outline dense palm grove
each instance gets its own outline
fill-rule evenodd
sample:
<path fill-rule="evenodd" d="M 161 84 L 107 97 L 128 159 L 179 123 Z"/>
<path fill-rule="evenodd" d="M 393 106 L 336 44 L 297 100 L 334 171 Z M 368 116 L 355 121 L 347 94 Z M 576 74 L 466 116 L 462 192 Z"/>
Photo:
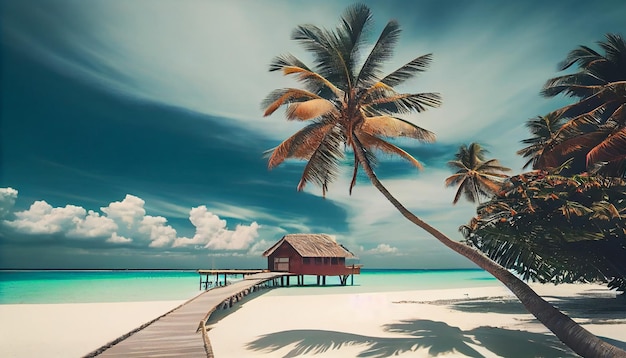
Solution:
<path fill-rule="evenodd" d="M 619 35 L 609 34 L 604 42 L 599 42 L 603 55 L 586 46 L 573 50 L 559 66 L 563 71 L 577 63 L 580 71 L 551 79 L 545 85 L 542 93 L 549 97 L 563 94 L 579 99 L 575 103 L 528 121 L 527 126 L 534 137 L 521 141 L 528 146 L 518 151 L 536 171 L 511 177 L 492 200 L 478 207 L 477 216 L 461 229 L 468 243 L 478 248 L 500 264 L 519 273 L 526 279 L 557 283 L 582 281 L 607 282 L 609 287 L 621 291 L 626 291 L 626 149 L 626 43 Z"/>
<path fill-rule="evenodd" d="M 291 75 L 301 82 L 304 88 L 288 88 L 272 91 L 263 103 L 266 116 L 285 106 L 287 119 L 305 121 L 306 126 L 270 151 L 269 168 L 276 167 L 290 157 L 307 161 L 298 187 L 299 191 L 309 182 L 319 185 L 325 195 L 328 184 L 335 178 L 346 152 L 352 154 L 353 170 L 350 191 L 355 186 L 358 171 L 362 170 L 374 185 L 405 218 L 429 233 L 447 247 L 466 257 L 498 279 L 518 297 L 526 309 L 575 352 L 583 356 L 608 357 L 626 357 L 626 352 L 602 340 L 590 333 L 539 296 L 520 279 L 476 249 L 451 239 L 409 211 L 384 186 L 373 171 L 377 151 L 400 156 L 419 168 L 420 163 L 409 154 L 385 139 L 399 137 L 406 137 L 428 142 L 434 140 L 434 134 L 400 117 L 404 115 L 423 111 L 428 107 L 438 107 L 441 97 L 435 93 L 406 94 L 397 92 L 394 87 L 413 77 L 426 69 L 431 60 L 431 55 L 419 56 L 387 75 L 382 74 L 382 66 L 391 57 L 400 33 L 399 23 L 389 21 L 367 55 L 362 52 L 368 44 L 365 35 L 372 25 L 372 15 L 369 8 L 360 4 L 354 4 L 345 11 L 337 28 L 331 31 L 312 25 L 300 25 L 293 32 L 291 36 L 313 55 L 314 64 L 310 67 L 291 54 L 276 57 L 270 65 L 270 71 L 281 71 L 285 75 Z M 494 162 L 484 166 L 461 154 L 459 179 L 450 179 L 455 183 L 463 183 L 463 177 L 471 179 L 465 183 L 484 184 L 482 188 L 473 188 L 479 196 L 496 188 L 476 174 L 478 168 L 482 174 L 507 169 Z M 478 154 L 480 148 L 476 145 L 472 150 Z"/>

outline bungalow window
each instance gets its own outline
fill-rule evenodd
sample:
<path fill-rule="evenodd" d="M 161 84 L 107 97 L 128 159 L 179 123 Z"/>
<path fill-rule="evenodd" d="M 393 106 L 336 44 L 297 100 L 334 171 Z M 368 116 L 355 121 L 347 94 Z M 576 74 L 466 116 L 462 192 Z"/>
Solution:
<path fill-rule="evenodd" d="M 314 261 L 316 265 L 321 265 L 322 263 L 322 258 L 320 257 L 316 257 L 315 256 Z"/>
<path fill-rule="evenodd" d="M 331 260 L 331 265 L 338 265 L 338 258 L 334 257 Z"/>
<path fill-rule="evenodd" d="M 324 264 L 326 265 L 330 264 L 330 258 L 326 257 L 324 259 Z"/>
<path fill-rule="evenodd" d="M 310 264 L 310 259 L 309 257 L 305 257 L 304 259 L 303 257 L 303 264 L 308 265 Z"/>
<path fill-rule="evenodd" d="M 274 260 L 274 270 L 278 271 L 282 271 L 286 272 L 289 271 L 289 258 L 287 257 L 275 257 Z"/>

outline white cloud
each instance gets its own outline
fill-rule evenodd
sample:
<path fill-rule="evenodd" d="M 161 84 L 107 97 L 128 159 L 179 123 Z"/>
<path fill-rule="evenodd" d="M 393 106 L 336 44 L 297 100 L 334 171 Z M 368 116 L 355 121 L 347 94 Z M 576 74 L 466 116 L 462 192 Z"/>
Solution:
<path fill-rule="evenodd" d="M 123 201 L 110 203 L 108 207 L 101 208 L 102 212 L 106 213 L 108 217 L 116 221 L 125 224 L 126 227 L 130 229 L 143 219 L 146 213 L 144 206 L 145 202 L 141 198 L 128 194 L 127 194 Z"/>
<path fill-rule="evenodd" d="M 250 245 L 258 236 L 259 225 L 254 221 L 250 226 L 241 225 L 237 225 L 234 231 L 225 230 L 210 240 L 205 247 L 217 250 L 240 250 L 247 249 Z"/>
<path fill-rule="evenodd" d="M 196 228 L 196 234 L 191 238 L 178 238 L 174 243 L 174 247 L 194 245 L 202 245 L 206 248 L 217 250 L 246 250 L 258 235 L 259 225 L 255 222 L 248 226 L 242 225 L 237 225 L 234 231 L 226 229 L 226 221 L 221 219 L 216 215 L 211 212 L 204 206 L 200 206 L 190 210 L 190 220 Z"/>
<path fill-rule="evenodd" d="M 123 244 L 132 242 L 132 239 L 126 238 L 122 236 L 120 236 L 116 233 L 113 233 L 110 238 L 109 238 L 105 241 L 109 243 L 119 244 Z"/>
<path fill-rule="evenodd" d="M 398 252 L 398 248 L 390 246 L 389 244 L 385 244 L 381 243 L 377 247 L 370 250 L 368 250 L 364 253 L 371 254 L 397 254 Z"/>
<path fill-rule="evenodd" d="M 100 216 L 100 214 L 90 210 L 84 218 L 74 218 L 72 222 L 76 225 L 67 231 L 67 237 L 72 238 L 91 238 L 112 236 L 118 228 L 114 221 L 107 217 Z"/>
<path fill-rule="evenodd" d="M 129 194 L 121 201 L 113 202 L 101 209 L 103 214 L 74 205 L 67 205 L 63 207 L 53 207 L 45 201 L 35 201 L 28 210 L 13 212 L 15 218 L 11 220 L 4 220 L 2 224 L 18 233 L 29 235 L 55 235 L 68 239 L 100 239 L 112 244 L 126 244 L 132 242 L 136 244 L 146 243 L 152 248 L 179 247 L 194 245 L 214 250 L 247 250 L 258 236 L 259 224 L 253 222 L 249 225 L 238 224 L 234 230 L 228 230 L 226 221 L 209 211 L 205 205 L 193 208 L 189 212 L 189 219 L 196 228 L 195 234 L 192 238 L 178 237 L 177 232 L 172 226 L 168 225 L 166 217 L 146 215 L 145 200 Z M 5 215 L 10 214 L 17 197 L 17 191 L 10 188 L 0 188 L 0 207 Z"/>
<path fill-rule="evenodd" d="M 14 206 L 18 193 L 19 192 L 15 189 L 9 187 L 7 188 L 0 188 L 0 219 L 1 219 L 8 215 L 12 210 Z"/>
<path fill-rule="evenodd" d="M 11 221 L 5 221 L 6 224 L 19 231 L 30 234 L 54 234 L 74 229 L 80 221 L 83 221 L 86 214 L 86 210 L 80 207 L 70 205 L 54 208 L 45 201 L 37 201 L 32 204 L 28 210 L 15 213 L 16 219 Z"/>
<path fill-rule="evenodd" d="M 144 216 L 138 228 L 138 233 L 145 234 L 150 242 L 149 247 L 162 247 L 169 246 L 176 239 L 177 233 L 175 229 L 168 225 L 166 225 L 167 221 L 164 217 L 156 216 Z"/>

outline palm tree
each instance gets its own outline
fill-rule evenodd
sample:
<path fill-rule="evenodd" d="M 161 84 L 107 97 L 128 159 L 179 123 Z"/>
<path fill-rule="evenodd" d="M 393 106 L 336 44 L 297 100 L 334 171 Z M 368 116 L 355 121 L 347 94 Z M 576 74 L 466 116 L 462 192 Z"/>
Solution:
<path fill-rule="evenodd" d="M 527 144 L 528 146 L 518 151 L 517 154 L 529 159 L 523 166 L 524 169 L 530 166 L 536 169 L 537 162 L 548 142 L 555 139 L 556 134 L 564 123 L 564 119 L 556 117 L 553 113 L 543 116 L 538 116 L 527 121 L 526 125 L 533 137 L 522 140 L 522 144 Z"/>
<path fill-rule="evenodd" d="M 406 218 L 432 235 L 446 246 L 467 258 L 496 277 L 518 297 L 523 305 L 575 352 L 584 356 L 626 357 L 626 352 L 601 340 L 580 326 L 539 296 L 516 276 L 474 248 L 451 239 L 407 210 L 381 183 L 372 168 L 375 158 L 375 150 L 396 154 L 419 167 L 420 163 L 408 153 L 382 138 L 403 136 L 431 142 L 434 134 L 394 115 L 420 111 L 440 105 L 440 96 L 434 93 L 405 94 L 396 92 L 393 87 L 425 70 L 431 59 L 430 55 L 420 56 L 386 76 L 382 76 L 382 64 L 390 57 L 400 31 L 398 23 L 394 21 L 388 22 L 364 61 L 359 63 L 359 55 L 366 43 L 363 34 L 371 24 L 371 13 L 369 7 L 355 3 L 344 12 L 339 26 L 333 31 L 319 28 L 313 25 L 299 25 L 292 34 L 292 39 L 299 41 L 313 56 L 314 67 L 310 68 L 294 56 L 287 54 L 275 58 L 270 65 L 270 71 L 281 71 L 286 75 L 293 75 L 304 84 L 304 89 L 289 88 L 273 91 L 264 102 L 266 117 L 282 106 L 287 106 L 287 119 L 307 121 L 306 126 L 273 149 L 268 165 L 271 169 L 289 158 L 308 160 L 297 189 L 302 190 L 307 181 L 320 185 L 325 195 L 328 183 L 334 179 L 345 148 L 351 149 L 353 156 L 353 177 L 350 190 L 355 186 L 357 171 L 361 167 L 372 183 Z"/>
<path fill-rule="evenodd" d="M 560 65 L 560 70 L 565 70 L 577 63 L 579 68 L 578 72 L 561 76 L 548 80 L 541 94 L 547 97 L 553 97 L 559 94 L 579 98 L 578 102 L 555 111 L 551 115 L 569 120 L 547 144 L 537 162 L 537 167 L 543 169 L 555 167 L 573 157 L 573 172 L 592 170 L 599 165 L 603 174 L 613 176 L 626 176 L 626 43 L 621 36 L 614 34 L 606 34 L 606 41 L 597 43 L 605 51 L 603 55 L 586 46 L 582 46 L 570 52 L 567 57 Z"/>
<path fill-rule="evenodd" d="M 452 204 L 456 204 L 460 198 L 461 194 L 465 194 L 465 198 L 472 203 L 477 201 L 480 202 L 480 197 L 488 197 L 498 191 L 501 187 L 503 178 L 509 177 L 501 172 L 511 171 L 511 169 L 500 165 L 497 159 L 492 159 L 485 161 L 485 154 L 488 152 L 477 143 L 472 143 L 468 146 L 462 145 L 459 149 L 455 156 L 456 159 L 447 163 L 453 170 L 457 169 L 456 173 L 446 179 L 445 184 L 447 187 L 454 186 L 459 186 Z"/>

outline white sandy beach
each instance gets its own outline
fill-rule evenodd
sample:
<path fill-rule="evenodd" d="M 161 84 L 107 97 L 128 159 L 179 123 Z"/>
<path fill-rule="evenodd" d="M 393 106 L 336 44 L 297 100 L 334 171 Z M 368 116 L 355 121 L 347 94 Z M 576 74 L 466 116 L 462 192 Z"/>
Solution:
<path fill-rule="evenodd" d="M 461 356 L 508 357 L 521 356 L 565 357 L 573 356 L 563 345 L 529 314 L 520 305 L 504 287 L 474 288 L 420 291 L 304 295 L 290 288 L 269 290 L 257 297 L 245 300 L 237 307 L 223 312 L 217 311 L 211 321 L 210 339 L 216 357 L 293 357 L 297 356 L 334 357 L 385 357 L 393 355 L 417 357 L 456 357 Z M 80 357 L 180 305 L 182 301 L 158 302 L 89 303 L 83 304 L 34 304 L 0 305 L 0 357 Z M 532 285 L 543 296 L 563 303 L 569 314 L 595 334 L 626 343 L 626 303 L 615 302 L 614 293 L 599 285 Z"/>
<path fill-rule="evenodd" d="M 0 305 L 0 357 L 9 358 L 56 357 L 63 358 L 83 356 L 177 307 L 186 301 L 155 301 L 151 302 L 81 303 L 67 304 L 12 304 Z"/>
<path fill-rule="evenodd" d="M 575 356 L 542 325 L 527 313 L 507 289 L 500 287 L 375 293 L 298 296 L 283 295 L 280 290 L 271 291 L 242 305 L 239 309 L 215 323 L 209 333 L 215 357 L 384 357 L 395 356 L 428 357 L 432 356 L 445 357 L 471 356 L 476 357 L 560 357 Z M 596 334 L 626 343 L 626 302 L 615 302 L 614 293 L 599 285 L 532 285 L 542 296 L 562 302 L 576 320 Z M 599 308 L 593 305 L 601 305 L 600 312 L 592 313 Z M 616 303 L 621 308 L 615 312 Z"/>

